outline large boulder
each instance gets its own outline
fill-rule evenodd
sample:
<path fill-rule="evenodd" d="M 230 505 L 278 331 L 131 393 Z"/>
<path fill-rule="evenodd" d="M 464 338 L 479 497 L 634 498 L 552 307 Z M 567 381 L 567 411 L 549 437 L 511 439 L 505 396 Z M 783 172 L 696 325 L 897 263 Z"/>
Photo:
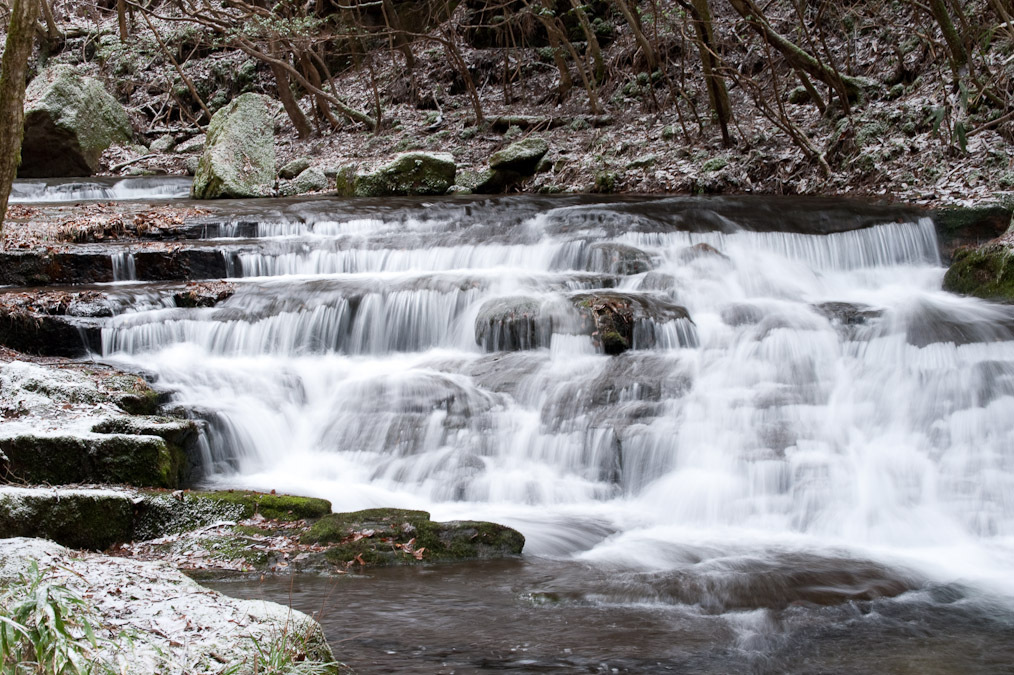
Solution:
<path fill-rule="evenodd" d="M 276 171 L 271 98 L 262 95 L 247 93 L 241 95 L 214 114 L 208 129 L 206 147 L 197 167 L 192 188 L 192 197 L 199 199 L 259 197 L 272 194 Z"/>
<path fill-rule="evenodd" d="M 357 173 L 353 180 L 338 181 L 338 192 L 361 197 L 403 196 L 412 195 L 443 195 L 454 183 L 457 168 L 452 155 L 447 153 L 411 152 L 398 155 L 394 160 L 371 173 Z"/>
<path fill-rule="evenodd" d="M 18 171 L 19 177 L 87 176 L 98 172 L 102 152 L 112 145 L 131 142 L 133 132 L 125 110 L 106 90 L 100 80 L 81 75 L 68 65 L 57 65 L 42 72 L 30 83 L 26 91 L 24 138 L 22 148 L 22 161 Z"/>
<path fill-rule="evenodd" d="M 89 671 L 140 675 L 154 673 L 235 673 L 280 672 L 264 664 L 278 660 L 300 667 L 285 672 L 337 673 L 338 667 L 319 624 L 298 610 L 261 600 L 236 600 L 201 586 L 169 564 L 73 551 L 38 539 L 13 538 L 0 540 L 0 584 L 11 593 L 13 603 L 22 602 L 38 583 L 40 588 L 60 586 L 67 591 L 51 590 L 49 605 L 69 603 L 60 597 L 85 598 L 85 602 L 70 605 L 77 627 L 86 619 L 93 630 L 98 649 L 90 649 L 77 628 L 71 630 L 76 637 L 60 647 L 86 657 Z"/>
<path fill-rule="evenodd" d="M 495 153 L 490 157 L 489 164 L 491 170 L 498 171 L 510 171 L 526 176 L 534 175 L 541 159 L 546 155 L 549 149 L 548 143 L 541 138 L 529 137 L 511 144 L 506 148 Z"/>
<path fill-rule="evenodd" d="M 135 503 L 135 498 L 130 492 L 115 490 L 64 489 L 0 486 L 0 537 L 36 537 L 49 539 L 66 546 L 81 549 L 103 550 L 117 543 L 129 542 L 132 538 Z"/>
<path fill-rule="evenodd" d="M 954 253 L 953 262 L 944 277 L 943 287 L 946 291 L 1014 304 L 1014 247 L 1000 239 L 978 247 L 970 247 L 960 248 Z"/>

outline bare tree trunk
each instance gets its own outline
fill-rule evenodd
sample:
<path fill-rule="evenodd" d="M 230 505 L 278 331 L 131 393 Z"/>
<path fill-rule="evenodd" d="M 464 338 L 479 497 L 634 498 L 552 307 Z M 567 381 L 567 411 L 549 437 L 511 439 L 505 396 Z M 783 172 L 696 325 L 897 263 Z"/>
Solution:
<path fill-rule="evenodd" d="M 299 138 L 307 138 L 312 132 L 312 128 L 294 97 L 292 93 L 287 71 L 279 64 L 272 62 L 269 65 L 274 76 L 280 100 L 285 110 L 295 127 Z M 272 55 L 277 59 L 282 59 L 276 54 Z"/>
<path fill-rule="evenodd" d="M 117 0 L 116 7 L 120 42 L 125 43 L 127 42 L 129 36 L 127 20 L 127 12 L 125 0 Z M 40 1 L 44 2 L 47 0 L 42 0 Z"/>
<path fill-rule="evenodd" d="M 833 68 L 827 66 L 775 30 L 767 20 L 763 13 L 752 0 L 728 0 L 733 8 L 774 48 L 793 66 L 826 84 L 838 93 L 843 105 L 848 108 L 849 99 L 859 93 L 860 87 L 856 81 L 843 75 Z"/>
<path fill-rule="evenodd" d="M 47 39 L 50 49 L 53 49 L 63 42 L 64 36 L 57 26 L 55 18 L 49 0 L 38 0 L 43 14 L 47 30 Z"/>
<path fill-rule="evenodd" d="M 699 51 L 710 103 L 719 123 L 724 146 L 729 147 L 731 143 L 728 126 L 732 116 L 731 105 L 724 79 L 718 72 L 719 63 L 715 43 L 711 14 L 707 0 L 691 0 L 690 8 L 697 37 Z"/>
<path fill-rule="evenodd" d="M 929 0 L 929 7 L 934 18 L 939 25 L 951 54 L 951 60 L 955 73 L 968 64 L 968 56 L 963 43 L 952 21 L 944 0 Z"/>
<path fill-rule="evenodd" d="M 3 247 L 3 223 L 12 186 L 21 157 L 24 121 L 24 103 L 26 83 L 27 63 L 33 48 L 35 23 L 38 9 L 38 0 L 12 0 L 11 17 L 0 70 L 0 247 Z"/>
<path fill-rule="evenodd" d="M 600 45 L 598 41 L 591 23 L 588 18 L 581 0 L 570 0 L 573 6 L 573 10 L 578 19 L 587 43 L 587 54 L 591 58 L 593 66 L 593 79 L 596 84 L 600 84 L 604 81 L 606 71 Z"/>
<path fill-rule="evenodd" d="M 649 67 L 649 71 L 654 71 L 658 64 L 658 58 L 655 50 L 643 32 L 639 19 L 626 0 L 614 0 L 616 5 L 620 10 L 633 33 L 636 41 L 644 54 Z"/>

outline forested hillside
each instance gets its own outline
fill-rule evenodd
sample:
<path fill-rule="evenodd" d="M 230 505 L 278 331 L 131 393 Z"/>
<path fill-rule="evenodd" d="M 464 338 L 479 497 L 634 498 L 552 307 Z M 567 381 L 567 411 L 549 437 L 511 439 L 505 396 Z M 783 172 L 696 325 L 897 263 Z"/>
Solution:
<path fill-rule="evenodd" d="M 186 155 L 171 150 L 205 128 L 213 113 L 243 91 L 266 92 L 281 103 L 280 160 L 305 155 L 338 165 L 359 164 L 411 149 L 451 151 L 461 166 L 481 167 L 491 153 L 515 138 L 536 133 L 551 142 L 550 165 L 520 189 L 550 192 L 568 190 L 887 194 L 917 202 L 956 202 L 1003 198 L 1014 185 L 1011 148 L 1014 141 L 1014 7 L 1009 0 L 828 2 L 729 0 L 486 0 L 403 2 L 396 0 L 323 0 L 275 3 L 108 0 L 103 4 L 42 0 L 32 72 L 54 63 L 71 63 L 101 77 L 128 109 L 141 146 L 110 152 L 105 165 L 120 171 L 186 171 Z"/>

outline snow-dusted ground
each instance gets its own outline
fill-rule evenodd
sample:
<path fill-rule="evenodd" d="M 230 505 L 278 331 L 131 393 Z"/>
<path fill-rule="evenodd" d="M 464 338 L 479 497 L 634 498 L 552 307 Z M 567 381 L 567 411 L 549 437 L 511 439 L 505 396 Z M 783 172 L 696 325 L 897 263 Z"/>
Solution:
<path fill-rule="evenodd" d="M 238 600 L 204 588 L 166 563 L 141 561 L 73 551 L 42 539 L 0 539 L 0 584 L 16 593 L 20 574 L 28 570 L 31 561 L 36 560 L 48 583 L 64 585 L 85 600 L 95 610 L 93 625 L 102 626 L 97 635 L 105 646 L 96 657 L 115 660 L 117 672 L 147 674 L 218 673 L 240 663 L 239 672 L 255 672 L 256 642 L 263 646 L 284 639 L 295 652 L 305 651 L 310 660 L 333 661 L 319 625 L 305 614 L 271 602 Z"/>

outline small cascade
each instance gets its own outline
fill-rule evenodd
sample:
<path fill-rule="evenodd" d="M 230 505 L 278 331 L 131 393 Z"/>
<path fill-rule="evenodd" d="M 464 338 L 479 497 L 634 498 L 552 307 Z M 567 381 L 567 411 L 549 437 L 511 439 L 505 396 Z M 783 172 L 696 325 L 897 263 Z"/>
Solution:
<path fill-rule="evenodd" d="M 111 256 L 112 261 L 113 281 L 133 281 L 137 279 L 136 271 L 135 258 L 133 253 L 128 250 L 123 252 L 113 253 Z"/>
<path fill-rule="evenodd" d="M 440 517 L 490 518 L 516 525 L 528 536 L 529 553 L 574 556 L 593 564 L 687 571 L 703 560 L 785 559 L 788 551 L 875 558 L 944 580 L 960 577 L 1014 595 L 1005 575 L 1014 560 L 1006 543 L 1014 533 L 1014 315 L 1009 309 L 946 294 L 931 220 L 837 204 L 728 200 L 663 199 L 610 203 L 536 199 L 378 207 L 358 213 L 355 202 L 319 202 L 296 213 L 236 214 L 213 243 L 229 261 L 237 292 L 214 307 L 179 308 L 154 304 L 111 318 L 102 330 L 102 357 L 142 367 L 208 421 L 205 480 L 211 484 L 291 491 L 330 498 L 339 510 L 384 506 L 424 507 Z M 118 281 L 134 278 L 129 253 L 113 258 Z"/>
<path fill-rule="evenodd" d="M 14 181 L 10 198 L 10 203 L 42 203 L 65 202 L 181 199 L 189 197 L 192 180 L 188 178 L 162 176 L 119 179 L 97 178 L 85 180 L 68 180 L 64 179 L 50 180 Z"/>

